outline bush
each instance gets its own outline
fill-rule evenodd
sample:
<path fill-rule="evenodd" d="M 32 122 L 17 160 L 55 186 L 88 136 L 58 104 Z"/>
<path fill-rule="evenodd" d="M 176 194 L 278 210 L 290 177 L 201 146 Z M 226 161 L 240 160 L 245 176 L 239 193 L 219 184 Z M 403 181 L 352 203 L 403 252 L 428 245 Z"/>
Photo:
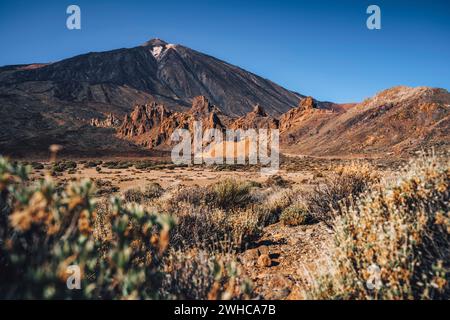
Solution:
<path fill-rule="evenodd" d="M 134 167 L 139 170 L 148 169 L 154 168 L 153 167 L 157 164 L 154 161 L 146 160 L 142 161 L 139 161 L 135 163 L 134 162 Z"/>
<path fill-rule="evenodd" d="M 163 210 L 168 213 L 174 215 L 177 219 L 177 225 L 173 233 L 171 242 L 175 248 L 185 248 L 198 247 L 227 252 L 245 248 L 246 244 L 256 238 L 260 233 L 263 227 L 277 219 L 274 217 L 273 208 L 269 206 L 253 204 L 253 195 L 251 198 L 252 202 L 248 203 L 239 203 L 246 206 L 242 208 L 237 207 L 236 204 L 225 209 L 216 205 L 216 200 L 212 185 L 211 187 L 187 187 L 180 189 L 173 193 L 171 198 L 165 199 L 162 204 Z"/>
<path fill-rule="evenodd" d="M 132 166 L 132 163 L 124 161 L 107 161 L 102 164 L 103 167 L 110 169 L 126 169 Z"/>
<path fill-rule="evenodd" d="M 123 197 L 125 202 L 129 202 L 142 203 L 159 197 L 163 194 L 164 190 L 158 183 L 152 183 L 142 188 L 144 189 L 137 188 L 133 188 L 129 189 L 124 192 Z"/>
<path fill-rule="evenodd" d="M 378 188 L 364 195 L 353 203 L 345 203 L 338 209 L 339 214 L 335 222 L 335 244 L 332 261 L 333 271 L 328 270 L 318 278 L 312 298 L 343 299 L 450 299 L 450 246 L 450 212 L 449 204 L 450 166 L 448 160 L 431 156 L 418 159 L 411 163 L 409 167 L 403 171 L 400 179 L 393 183 L 385 183 Z M 369 290 L 366 284 L 373 276 L 374 267 L 379 269 L 379 289 Z"/>
<path fill-rule="evenodd" d="M 168 203 L 171 208 L 175 208 L 182 204 L 188 204 L 193 206 L 210 205 L 212 204 L 213 196 L 211 190 L 205 187 L 195 186 L 190 187 L 184 187 L 178 190 L 168 201 Z"/>
<path fill-rule="evenodd" d="M 31 165 L 34 170 L 40 170 L 44 169 L 44 165 L 42 163 L 36 162 L 32 162 Z"/>
<path fill-rule="evenodd" d="M 195 206 L 207 206 L 213 208 L 217 208 L 225 210 L 240 209 L 251 205 L 254 199 L 252 193 L 253 190 L 262 187 L 259 183 L 252 181 L 235 181 L 237 180 L 227 178 L 209 186 L 204 187 L 198 186 L 184 187 L 176 192 L 174 194 L 168 201 L 171 207 L 177 207 L 179 203 L 189 204 Z"/>
<path fill-rule="evenodd" d="M 62 161 L 58 161 L 54 163 L 53 164 L 51 170 L 54 173 L 61 173 L 67 170 L 73 170 L 77 168 L 77 163 L 73 161 L 63 160 Z"/>
<path fill-rule="evenodd" d="M 97 179 L 99 180 L 95 180 L 96 193 L 95 194 L 96 196 L 109 195 L 117 192 L 121 189 L 118 187 L 113 185 L 111 181 L 107 180 Z"/>
<path fill-rule="evenodd" d="M 341 166 L 334 170 L 330 177 L 327 177 L 324 183 L 316 187 L 311 193 L 307 195 L 307 205 L 310 210 L 311 215 L 316 219 L 331 225 L 333 217 L 333 212 L 339 209 L 340 201 L 346 201 L 351 197 L 355 197 L 367 190 L 370 186 L 379 181 L 378 173 L 370 165 L 356 162 L 349 165 Z"/>
<path fill-rule="evenodd" d="M 141 188 L 133 188 L 126 190 L 123 194 L 123 198 L 125 202 L 128 202 L 141 203 L 143 199 L 143 195 L 141 190 L 139 189 Z"/>
<path fill-rule="evenodd" d="M 102 161 L 98 160 L 99 161 L 87 161 L 84 163 L 84 167 L 87 168 L 94 168 L 102 164 Z"/>
<path fill-rule="evenodd" d="M 235 208 L 241 208 L 246 206 L 251 203 L 252 197 L 250 193 L 251 189 L 251 185 L 247 183 L 243 182 L 238 182 L 233 179 L 225 179 L 218 182 L 212 186 L 212 196 L 214 204 L 220 208 L 227 210 Z"/>
<path fill-rule="evenodd" d="M 300 225 L 309 224 L 313 222 L 313 220 L 308 210 L 305 206 L 296 204 L 297 205 L 292 205 L 283 210 L 280 217 L 280 221 L 285 225 L 292 226 L 296 226 Z"/>
<path fill-rule="evenodd" d="M 97 215 L 95 203 L 92 197 L 94 190 L 90 181 L 69 184 L 61 194 L 56 193 L 54 183 L 49 179 L 39 181 L 37 185 L 30 185 L 27 179 L 30 168 L 12 164 L 0 157 L 0 270 L 0 299 L 42 299 L 95 298 L 110 299 L 137 298 L 158 298 L 162 279 L 161 268 L 162 257 L 169 243 L 169 233 L 174 223 L 169 217 L 148 212 L 139 206 L 123 207 L 117 198 L 112 201 L 108 224 L 111 228 L 111 237 L 105 238 L 95 237 L 93 231 Z M 68 276 L 67 267 L 71 265 L 78 265 L 81 271 L 81 290 L 68 290 L 66 283 Z"/>
<path fill-rule="evenodd" d="M 232 256 L 219 256 L 204 250 L 192 249 L 188 251 L 171 251 L 165 261 L 164 278 L 161 293 L 163 297 L 171 299 L 180 299 L 202 300 L 206 299 L 213 300 L 221 300 L 250 298 L 251 290 L 251 283 L 245 279 L 241 277 L 241 271 Z"/>
<path fill-rule="evenodd" d="M 176 212 L 177 224 L 172 234 L 171 243 L 174 248 L 181 249 L 197 247 L 216 252 L 235 252 L 244 249 L 246 245 L 257 237 L 262 229 L 263 225 L 259 216 L 259 212 L 249 209 L 241 211 L 223 211 L 222 209 L 205 207 L 183 208 Z"/>
<path fill-rule="evenodd" d="M 161 185 L 155 182 L 152 182 L 144 187 L 143 193 L 143 197 L 150 200 L 151 199 L 158 198 L 164 193 L 164 189 L 161 186 Z"/>
<path fill-rule="evenodd" d="M 267 191 L 268 195 L 263 194 L 260 199 L 256 199 L 257 205 L 253 206 L 253 210 L 259 212 L 259 216 L 261 219 L 261 223 L 265 226 L 278 222 L 283 211 L 290 206 L 296 201 L 298 200 L 297 197 L 296 192 L 290 189 L 287 190 L 283 189 L 273 192 L 275 191 L 271 189 Z"/>
<path fill-rule="evenodd" d="M 282 176 L 277 175 L 273 175 L 268 178 L 267 179 L 265 183 L 268 187 L 281 187 L 283 188 L 288 187 L 292 184 L 281 177 Z"/>

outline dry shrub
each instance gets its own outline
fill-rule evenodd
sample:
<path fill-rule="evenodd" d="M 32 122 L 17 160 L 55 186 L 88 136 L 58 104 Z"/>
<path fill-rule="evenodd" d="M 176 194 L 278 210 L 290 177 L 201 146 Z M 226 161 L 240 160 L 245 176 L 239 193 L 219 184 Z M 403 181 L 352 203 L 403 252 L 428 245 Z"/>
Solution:
<path fill-rule="evenodd" d="M 125 202 L 143 203 L 160 197 L 164 193 L 164 189 L 157 183 L 154 182 L 147 185 L 143 188 L 132 188 L 127 190 L 123 193 L 123 197 Z"/>
<path fill-rule="evenodd" d="M 143 200 L 143 196 L 142 192 L 140 188 L 133 188 L 126 190 L 123 194 L 123 198 L 125 202 L 129 203 L 132 202 L 137 203 L 141 203 Z"/>
<path fill-rule="evenodd" d="M 232 180 L 224 180 L 211 187 L 189 187 L 180 189 L 173 194 L 172 198 L 166 200 L 161 206 L 165 212 L 176 215 L 178 223 L 172 235 L 172 243 L 176 248 L 199 246 L 203 248 L 225 248 L 233 250 L 243 249 L 247 244 L 255 239 L 266 225 L 276 222 L 283 209 L 290 205 L 293 199 L 291 191 L 283 190 L 260 190 L 254 191 L 244 182 L 236 182 Z M 217 185 L 219 190 L 220 199 L 231 198 L 231 204 L 222 207 L 217 204 Z M 237 191 L 243 188 L 245 192 Z"/>
<path fill-rule="evenodd" d="M 253 207 L 253 210 L 260 212 L 259 215 L 262 220 L 263 226 L 265 226 L 278 222 L 283 211 L 288 207 L 294 203 L 300 201 L 298 197 L 299 193 L 293 190 L 277 190 L 269 189 L 265 195 L 264 195 L 257 201 L 259 204 Z"/>
<path fill-rule="evenodd" d="M 226 216 L 223 211 L 203 206 L 196 207 L 186 203 L 178 205 L 175 215 L 177 219 L 177 224 L 171 238 L 171 244 L 177 248 L 186 248 L 196 246 L 200 246 L 204 247 L 221 240 L 222 239 L 231 232 L 230 228 L 225 224 L 226 220 Z"/>
<path fill-rule="evenodd" d="M 288 207 L 281 212 L 280 220 L 284 225 L 293 226 L 303 225 L 312 223 L 314 221 L 307 208 L 303 205 L 299 204 L 295 204 Z"/>
<path fill-rule="evenodd" d="M 214 204 L 220 208 L 227 210 L 237 208 L 241 208 L 247 206 L 251 203 L 252 197 L 250 193 L 252 186 L 248 183 L 231 179 L 224 179 L 211 186 L 212 190 L 212 197 Z"/>
<path fill-rule="evenodd" d="M 97 179 L 99 180 L 95 180 L 95 186 L 97 191 L 96 192 L 96 196 L 99 196 L 112 194 L 117 192 L 121 189 L 118 187 L 113 185 L 111 181 L 107 180 Z"/>
<path fill-rule="evenodd" d="M 449 205 L 450 165 L 448 159 L 439 159 L 433 156 L 416 159 L 403 171 L 399 180 L 392 183 L 385 183 L 353 203 L 343 204 L 335 223 L 335 244 L 332 262 L 334 266 L 333 270 L 319 276 L 315 288 L 312 292 L 312 298 L 339 299 L 450 299 L 449 279 L 450 275 L 450 211 Z M 368 289 L 367 282 L 375 273 L 376 268 L 380 269 L 379 279 L 380 289 Z"/>
<path fill-rule="evenodd" d="M 198 247 L 213 251 L 228 252 L 232 252 L 240 250 L 244 248 L 246 244 L 255 239 L 261 232 L 263 225 L 260 211 L 249 209 L 226 211 L 222 209 L 202 206 L 198 207 L 187 205 L 177 207 L 179 208 L 175 215 L 177 219 L 177 224 L 172 234 L 171 241 L 172 246 L 176 248 L 187 248 Z"/>
<path fill-rule="evenodd" d="M 110 241 L 113 237 L 111 223 L 112 215 L 112 211 L 111 204 L 109 200 L 102 198 L 104 199 L 98 200 L 95 204 L 95 210 L 96 214 L 93 223 L 93 232 L 94 238 L 98 241 L 102 243 L 106 243 Z"/>
<path fill-rule="evenodd" d="M 241 276 L 241 271 L 236 262 L 235 256 L 229 255 L 218 255 L 205 250 L 193 249 L 186 251 L 178 251 L 172 250 L 165 260 L 164 277 L 161 289 L 161 295 L 166 298 L 171 299 L 217 300 L 242 299 L 250 298 L 251 288 L 251 284 L 248 280 Z"/>
<path fill-rule="evenodd" d="M 219 181 L 209 186 L 199 186 L 185 187 L 178 190 L 168 201 L 170 206 L 175 207 L 182 203 L 186 203 L 195 206 L 206 206 L 228 210 L 242 209 L 252 204 L 254 199 L 252 190 L 256 188 L 260 188 L 260 184 L 253 181 L 239 181 L 227 178 Z"/>
<path fill-rule="evenodd" d="M 190 187 L 184 187 L 178 190 L 173 194 L 171 198 L 167 200 L 167 205 L 171 208 L 176 209 L 178 205 L 183 204 L 189 204 L 194 206 L 198 206 L 211 204 L 212 199 L 212 195 L 209 189 L 204 187 L 196 186 Z"/>
<path fill-rule="evenodd" d="M 330 224 L 333 217 L 333 212 L 339 209 L 341 201 L 348 201 L 349 197 L 355 197 L 368 189 L 373 184 L 380 180 L 377 172 L 370 164 L 355 162 L 348 165 L 340 166 L 333 170 L 331 176 L 327 177 L 324 183 L 316 187 L 312 192 L 307 195 L 307 205 L 312 215 L 318 220 Z"/>
<path fill-rule="evenodd" d="M 152 182 L 144 187 L 143 191 L 143 195 L 145 199 L 151 199 L 158 198 L 164 193 L 164 189 L 161 186 L 161 185 L 155 182 Z"/>
<path fill-rule="evenodd" d="M 265 180 L 265 185 L 269 187 L 278 187 L 285 188 L 290 186 L 291 184 L 290 182 L 282 178 L 282 176 L 278 175 L 273 175 L 269 177 L 268 177 L 266 181 Z"/>

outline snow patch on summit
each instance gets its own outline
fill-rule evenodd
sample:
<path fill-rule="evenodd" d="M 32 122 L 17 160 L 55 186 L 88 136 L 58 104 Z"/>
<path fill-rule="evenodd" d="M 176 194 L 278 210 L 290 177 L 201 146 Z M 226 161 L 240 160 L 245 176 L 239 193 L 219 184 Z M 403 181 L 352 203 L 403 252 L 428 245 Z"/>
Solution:
<path fill-rule="evenodd" d="M 154 57 L 157 58 L 160 56 L 163 50 L 163 47 L 161 46 L 156 46 L 154 47 L 153 47 L 151 52 Z"/>
<path fill-rule="evenodd" d="M 162 55 L 170 49 L 176 49 L 176 46 L 178 45 L 172 44 L 167 44 L 163 46 L 154 46 L 151 51 L 152 55 L 157 59 L 160 59 Z"/>

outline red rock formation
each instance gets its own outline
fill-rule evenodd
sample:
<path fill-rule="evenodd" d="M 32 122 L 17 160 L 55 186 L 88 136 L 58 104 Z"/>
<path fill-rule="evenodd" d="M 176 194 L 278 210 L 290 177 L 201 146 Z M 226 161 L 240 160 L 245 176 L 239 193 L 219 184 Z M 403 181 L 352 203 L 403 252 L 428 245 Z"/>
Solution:
<path fill-rule="evenodd" d="M 152 104 L 136 106 L 134 110 L 130 115 L 126 115 L 124 120 L 117 132 L 119 137 L 126 138 L 146 147 L 153 148 L 163 148 L 172 144 L 170 138 L 173 132 L 177 129 L 187 129 L 193 132 L 194 126 L 194 121 L 201 121 L 203 130 L 210 128 L 225 130 L 226 126 L 222 122 L 222 120 L 228 121 L 228 117 L 222 114 L 220 109 L 210 104 L 208 100 L 203 96 L 198 96 L 193 99 L 192 108 L 186 112 L 170 112 L 162 105 Z"/>
<path fill-rule="evenodd" d="M 268 129 L 277 129 L 279 125 L 279 121 L 276 119 L 268 115 L 260 105 L 255 105 L 252 111 L 246 114 L 246 115 L 235 120 L 230 126 L 231 129 L 241 129 L 245 130 L 250 129 L 257 129 L 261 128 Z"/>
<path fill-rule="evenodd" d="M 166 109 L 163 105 L 159 105 L 153 102 L 154 103 L 143 105 L 137 105 L 130 115 L 126 115 L 121 126 L 120 126 L 118 130 L 118 134 L 123 137 L 133 138 L 133 137 L 142 135 L 149 132 L 157 126 L 161 124 L 164 120 L 171 116 L 172 113 Z"/>

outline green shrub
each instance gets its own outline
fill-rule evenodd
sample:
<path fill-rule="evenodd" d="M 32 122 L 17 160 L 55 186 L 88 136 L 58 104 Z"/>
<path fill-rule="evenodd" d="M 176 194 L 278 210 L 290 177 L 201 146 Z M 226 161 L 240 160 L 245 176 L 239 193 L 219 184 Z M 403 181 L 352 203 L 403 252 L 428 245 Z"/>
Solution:
<path fill-rule="evenodd" d="M 132 163 L 124 161 L 107 161 L 102 164 L 103 167 L 110 169 L 126 169 L 132 166 Z"/>
<path fill-rule="evenodd" d="M 61 173 L 68 170 L 72 170 L 77 168 L 77 163 L 74 161 L 65 160 L 61 160 L 54 163 L 53 164 L 51 170 L 54 173 Z"/>

